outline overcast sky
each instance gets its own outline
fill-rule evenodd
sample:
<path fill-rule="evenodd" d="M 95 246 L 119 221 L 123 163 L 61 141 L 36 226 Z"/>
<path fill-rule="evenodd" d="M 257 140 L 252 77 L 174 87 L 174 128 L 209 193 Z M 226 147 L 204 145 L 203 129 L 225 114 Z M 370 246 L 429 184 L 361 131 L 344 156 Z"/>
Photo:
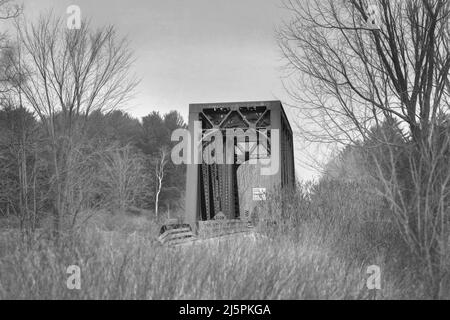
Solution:
<path fill-rule="evenodd" d="M 142 80 L 136 96 L 127 111 L 134 116 L 141 117 L 155 110 L 164 113 L 171 110 L 177 110 L 187 119 L 189 103 L 258 100 L 282 100 L 286 98 L 280 78 L 283 63 L 275 38 L 275 29 L 286 16 L 286 11 L 281 8 L 281 0 L 69 0 L 25 0 L 25 13 L 29 18 L 51 9 L 65 18 L 68 5 L 76 4 L 81 8 L 83 19 L 90 19 L 94 25 L 114 24 L 121 34 L 128 37 L 135 52 L 136 61 L 134 73 Z M 299 175 L 306 178 L 311 176 L 311 172 L 298 168 Z"/>

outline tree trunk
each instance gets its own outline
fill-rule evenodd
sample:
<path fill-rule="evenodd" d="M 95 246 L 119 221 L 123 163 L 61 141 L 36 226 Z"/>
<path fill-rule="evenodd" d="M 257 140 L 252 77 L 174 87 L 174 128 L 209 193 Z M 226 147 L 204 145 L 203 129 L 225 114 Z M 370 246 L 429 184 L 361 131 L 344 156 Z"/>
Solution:
<path fill-rule="evenodd" d="M 159 189 L 156 195 L 155 204 L 155 215 L 158 220 L 159 213 L 158 215 L 159 201 L 159 196 L 160 192 Z"/>

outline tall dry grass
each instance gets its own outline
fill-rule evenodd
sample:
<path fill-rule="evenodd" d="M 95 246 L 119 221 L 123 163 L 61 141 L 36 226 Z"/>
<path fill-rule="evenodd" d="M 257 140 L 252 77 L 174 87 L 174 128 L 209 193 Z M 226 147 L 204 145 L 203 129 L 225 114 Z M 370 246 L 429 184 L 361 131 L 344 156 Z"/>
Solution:
<path fill-rule="evenodd" d="M 63 237 L 57 245 L 43 235 L 23 239 L 18 232 L 3 233 L 0 243 L 0 299 L 368 299 L 373 297 L 366 287 L 367 266 L 379 265 L 382 272 L 382 289 L 377 294 L 377 299 L 404 299 L 427 298 L 421 276 L 385 215 L 383 203 L 359 185 L 350 183 L 322 182 L 308 188 L 310 192 L 298 192 L 273 198 L 260 209 L 258 227 L 260 236 L 256 238 L 238 238 L 234 240 L 169 249 L 161 246 L 155 241 L 157 225 L 141 218 L 134 230 L 130 222 L 125 229 L 123 219 L 119 219 L 116 226 L 89 225 Z M 81 269 L 81 291 L 67 290 L 66 281 L 69 276 L 66 271 L 69 265 L 78 265 Z"/>

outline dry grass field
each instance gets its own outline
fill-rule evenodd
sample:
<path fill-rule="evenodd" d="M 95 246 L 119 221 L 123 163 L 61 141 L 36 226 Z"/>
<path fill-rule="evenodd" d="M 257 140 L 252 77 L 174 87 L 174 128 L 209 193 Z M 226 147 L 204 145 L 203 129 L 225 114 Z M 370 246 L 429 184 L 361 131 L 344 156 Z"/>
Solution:
<path fill-rule="evenodd" d="M 258 226 L 259 237 L 252 239 L 240 239 L 176 248 L 161 247 L 155 240 L 159 225 L 144 217 L 119 217 L 113 218 L 100 214 L 89 224 L 62 237 L 58 244 L 46 239 L 45 232 L 27 239 L 15 231 L 3 232 L 0 244 L 0 299 L 369 299 L 373 298 L 366 286 L 368 265 L 378 265 L 382 270 L 382 288 L 376 295 L 376 299 L 404 299 L 427 298 L 425 284 L 415 264 L 396 237 L 395 228 L 385 221 L 364 221 L 362 212 L 366 213 L 365 218 L 379 210 L 373 198 L 357 192 L 351 185 L 338 188 L 331 185 L 314 198 L 292 197 L 283 217 L 279 217 L 277 222 Z M 81 290 L 68 290 L 66 284 L 68 278 L 67 269 L 69 265 L 78 265 L 81 269 Z M 277 200 L 272 200 L 269 207 L 276 213 Z"/>

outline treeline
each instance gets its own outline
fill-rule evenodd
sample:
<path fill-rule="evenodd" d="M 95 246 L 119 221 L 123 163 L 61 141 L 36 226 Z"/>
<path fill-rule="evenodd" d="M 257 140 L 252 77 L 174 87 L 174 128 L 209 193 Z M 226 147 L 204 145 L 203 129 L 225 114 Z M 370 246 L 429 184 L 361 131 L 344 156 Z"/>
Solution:
<path fill-rule="evenodd" d="M 175 111 L 162 115 L 154 112 L 139 120 L 122 111 L 115 111 L 108 113 L 97 111 L 88 116 L 83 128 L 79 128 L 77 142 L 72 145 L 66 170 L 59 173 L 65 176 L 65 187 L 61 191 L 65 204 L 62 224 L 67 227 L 75 225 L 81 213 L 91 210 L 107 209 L 114 214 L 124 214 L 132 208 L 149 209 L 157 216 L 156 207 L 164 212 L 177 210 L 184 192 L 184 184 L 185 168 L 181 166 L 174 166 L 170 160 L 171 136 L 172 131 L 185 125 L 181 115 Z M 33 230 L 39 226 L 42 219 L 52 215 L 54 208 L 54 198 L 52 165 L 52 159 L 45 125 L 30 111 L 24 108 L 8 106 L 0 108 L 0 216 L 15 218 L 21 228 L 29 228 Z M 160 184 L 158 177 L 161 173 L 165 174 Z M 164 169 L 159 165 L 164 161 Z M 57 114 L 54 119 L 60 119 Z"/>
<path fill-rule="evenodd" d="M 170 137 L 172 131 L 185 125 L 181 117 L 176 111 L 163 115 L 152 113 L 142 119 L 135 119 L 120 110 L 126 108 L 139 82 L 131 72 L 134 58 L 126 38 L 120 37 L 113 26 L 93 28 L 85 21 L 79 29 L 68 29 L 65 21 L 53 13 L 45 14 L 32 21 L 25 19 L 21 14 L 21 8 L 8 1 L 0 3 L 0 14 L 5 20 L 15 18 L 11 26 L 10 38 L 3 36 L 0 55 L 0 216 L 14 217 L 21 229 L 32 232 L 46 221 L 53 231 L 53 235 L 58 238 L 61 230 L 72 227 L 99 209 L 106 209 L 115 214 L 123 214 L 128 211 L 141 212 L 142 208 L 151 209 L 155 217 L 161 216 L 161 211 L 176 210 L 184 189 L 184 168 L 171 166 L 169 159 L 171 146 Z"/>
<path fill-rule="evenodd" d="M 364 194 L 373 199 L 378 199 L 379 209 L 372 211 L 366 219 L 372 226 L 373 230 L 384 228 L 389 225 L 395 225 L 396 241 L 389 243 L 385 247 L 397 247 L 398 251 L 395 259 L 417 269 L 424 282 L 427 296 L 437 298 L 444 296 L 448 293 L 444 287 L 448 280 L 449 264 L 448 254 L 449 238 L 450 190 L 450 116 L 442 115 L 436 119 L 433 132 L 426 143 L 419 144 L 404 130 L 399 122 L 391 118 L 372 128 L 366 138 L 345 147 L 326 167 L 323 179 L 319 185 L 328 185 L 331 181 L 336 189 L 351 184 L 356 185 L 355 193 Z M 361 217 L 365 216 L 366 208 L 361 213 Z"/>

